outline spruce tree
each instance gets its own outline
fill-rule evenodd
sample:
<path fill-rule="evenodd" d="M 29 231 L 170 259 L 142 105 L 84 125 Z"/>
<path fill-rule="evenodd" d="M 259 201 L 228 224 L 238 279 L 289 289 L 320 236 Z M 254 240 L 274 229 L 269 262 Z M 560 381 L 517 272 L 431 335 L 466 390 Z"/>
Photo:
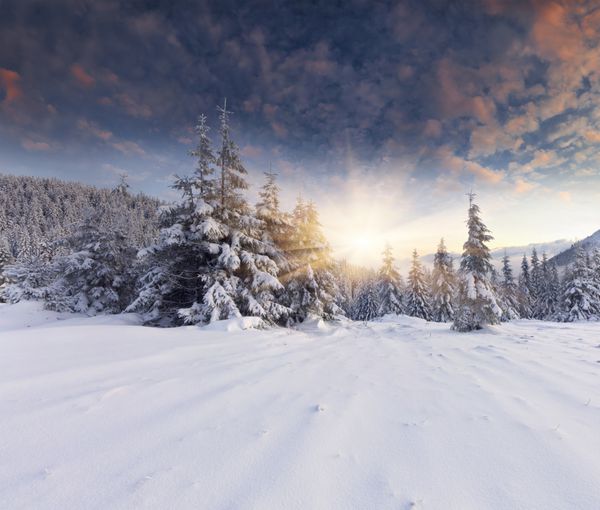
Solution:
<path fill-rule="evenodd" d="M 443 237 L 438 246 L 434 259 L 432 278 L 432 291 L 433 297 L 432 306 L 433 310 L 432 317 L 434 321 L 441 322 L 451 322 L 454 318 L 455 282 L 455 278 L 452 257 L 448 254 Z"/>
<path fill-rule="evenodd" d="M 261 238 L 266 245 L 272 248 L 270 255 L 276 262 L 279 269 L 280 275 L 286 274 L 292 269 L 286 253 L 289 249 L 289 244 L 292 233 L 292 224 L 288 214 L 283 213 L 280 209 L 280 201 L 279 196 L 280 190 L 276 182 L 277 174 L 271 172 L 265 172 L 266 181 L 259 193 L 259 201 L 256 205 L 256 216 L 262 222 L 261 229 L 262 234 Z"/>
<path fill-rule="evenodd" d="M 542 320 L 554 320 L 560 310 L 560 281 L 557 268 L 555 264 L 551 263 L 547 260 L 546 254 L 543 254 L 542 265 L 544 277 L 542 283 L 539 296 L 534 313 L 535 318 Z"/>
<path fill-rule="evenodd" d="M 502 278 L 500 290 L 500 295 L 502 303 L 503 320 L 512 320 L 520 318 L 519 311 L 520 305 L 518 297 L 518 288 L 514 280 L 512 269 L 508 255 L 507 256 L 506 252 L 502 260 Z"/>
<path fill-rule="evenodd" d="M 496 324 L 501 320 L 502 312 L 497 301 L 490 279 L 492 269 L 490 252 L 486 243 L 493 239 L 488 229 L 480 218 L 480 209 L 474 202 L 474 194 L 469 193 L 468 228 L 468 238 L 464 245 L 459 274 L 458 306 L 454 320 L 453 329 L 463 332 L 480 329 L 487 324 Z"/>
<path fill-rule="evenodd" d="M 600 314 L 600 288 L 596 281 L 596 277 L 592 268 L 590 259 L 581 245 L 576 247 L 575 260 L 572 267 L 566 275 L 562 297 L 562 312 L 560 318 L 567 323 L 576 320 L 588 320 L 593 318 L 597 318 Z"/>
<path fill-rule="evenodd" d="M 431 311 L 429 290 L 426 284 L 425 274 L 416 249 L 412 253 L 412 262 L 408 277 L 406 300 L 406 311 L 407 315 L 420 318 L 427 320 L 431 320 Z"/>
<path fill-rule="evenodd" d="M 530 292 L 531 298 L 532 312 L 535 310 L 537 303 L 536 303 L 539 297 L 543 283 L 543 278 L 542 269 L 536 248 L 534 247 L 532 250 L 530 270 Z"/>
<path fill-rule="evenodd" d="M 52 310 L 78 312 L 94 315 L 98 313 L 120 313 L 131 299 L 135 278 L 132 268 L 135 255 L 135 251 L 128 243 L 123 232 L 118 229 L 107 231 L 99 227 L 99 212 L 87 216 L 74 233 L 66 239 L 67 253 L 56 257 L 46 263 L 37 256 L 11 269 L 8 274 L 12 282 L 7 291 L 7 295 L 12 302 L 22 299 L 38 299 L 44 301 L 45 307 Z"/>
<path fill-rule="evenodd" d="M 328 320 L 343 312 L 335 299 L 340 293 L 334 273 L 334 264 L 331 258 L 330 249 L 321 228 L 316 207 L 312 202 L 305 203 L 300 197 L 292 214 L 293 228 L 289 251 L 293 270 L 285 276 L 284 281 L 286 285 L 286 298 L 285 302 L 292 310 L 292 321 L 301 322 L 310 316 L 322 317 Z"/>
<path fill-rule="evenodd" d="M 529 263 L 526 254 L 524 254 L 521 265 L 521 272 L 519 276 L 518 294 L 519 306 L 519 314 L 521 318 L 527 319 L 532 317 L 532 305 L 531 282 L 529 267 Z"/>
<path fill-rule="evenodd" d="M 278 295 L 284 288 L 277 278 L 278 266 L 271 256 L 274 250 L 273 245 L 261 238 L 262 221 L 253 216 L 243 192 L 248 187 L 244 177 L 247 172 L 241 161 L 238 147 L 230 137 L 229 114 L 225 106 L 220 111 L 221 148 L 217 156 L 213 155 L 208 138 L 204 117 L 200 117 L 197 131 L 199 139 L 197 147 L 191 154 L 199 160 L 192 178 L 177 178 L 174 185 L 182 194 L 181 201 L 164 209 L 161 216 L 162 226 L 157 244 L 144 251 L 148 258 L 148 270 L 142 280 L 142 288 L 129 310 L 146 312 L 149 319 L 171 325 L 182 321 L 189 324 L 204 323 L 241 316 L 257 316 L 269 323 L 284 322 L 289 310 L 279 302 Z M 212 178 L 215 162 L 219 165 L 220 173 L 216 180 Z"/>
<path fill-rule="evenodd" d="M 351 318 L 358 321 L 370 321 L 380 316 L 380 303 L 378 294 L 374 280 L 368 280 L 363 286 L 357 297 L 357 298 L 353 304 Z"/>
<path fill-rule="evenodd" d="M 186 323 L 193 324 L 240 316 L 257 316 L 269 323 L 285 322 L 289 310 L 280 303 L 279 295 L 284 289 L 277 277 L 279 269 L 272 257 L 273 244 L 260 238 L 262 221 L 253 216 L 244 195 L 248 185 L 245 179 L 247 172 L 240 158 L 239 149 L 231 137 L 228 112 L 225 101 L 223 108 L 219 108 L 221 144 L 217 159 L 220 169 L 220 178 L 216 185 L 216 205 L 212 212 L 213 218 L 219 225 L 220 234 L 217 247 L 210 249 L 206 268 L 201 274 L 203 290 L 201 300 L 196 300 L 191 306 L 180 309 L 179 314 Z"/>
<path fill-rule="evenodd" d="M 383 263 L 378 275 L 377 291 L 380 305 L 379 311 L 379 315 L 392 314 L 400 314 L 404 313 L 404 308 L 402 300 L 402 294 L 403 286 L 402 277 L 394 266 L 394 259 L 391 246 L 387 244 L 383 252 Z"/>

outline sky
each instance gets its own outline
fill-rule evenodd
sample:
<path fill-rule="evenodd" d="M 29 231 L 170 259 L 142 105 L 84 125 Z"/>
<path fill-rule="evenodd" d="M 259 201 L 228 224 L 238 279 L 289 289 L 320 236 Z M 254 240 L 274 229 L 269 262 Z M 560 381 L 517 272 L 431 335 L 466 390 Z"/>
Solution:
<path fill-rule="evenodd" d="M 194 121 L 205 112 L 216 134 L 217 108 L 226 96 L 234 134 L 249 172 L 252 201 L 269 165 L 278 173 L 285 207 L 292 208 L 298 194 L 317 203 L 324 228 L 336 253 L 358 263 L 374 264 L 387 241 L 402 259 L 414 249 L 431 254 L 442 235 L 450 249 L 459 252 L 465 236 L 466 193 L 474 190 L 496 247 L 564 239 L 582 239 L 600 227 L 600 0 L 423 0 L 391 2 L 360 0 L 266 1 L 0 0 L 0 172 L 77 180 L 101 186 L 113 186 L 125 171 L 132 188 L 168 199 L 176 198 L 169 187 L 173 174 L 191 174 L 194 164 L 187 154 L 194 142 Z"/>

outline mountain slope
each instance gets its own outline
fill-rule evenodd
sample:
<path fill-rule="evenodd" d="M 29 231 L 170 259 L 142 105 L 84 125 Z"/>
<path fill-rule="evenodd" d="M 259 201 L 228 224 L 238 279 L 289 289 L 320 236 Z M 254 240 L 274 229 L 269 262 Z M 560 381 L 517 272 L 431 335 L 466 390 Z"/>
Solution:
<path fill-rule="evenodd" d="M 551 261 L 555 263 L 558 266 L 565 266 L 574 262 L 575 254 L 575 249 L 577 245 L 581 245 L 586 251 L 590 251 L 596 248 L 600 248 L 600 229 L 594 233 L 581 241 L 572 245 L 567 249 L 552 257 Z"/>

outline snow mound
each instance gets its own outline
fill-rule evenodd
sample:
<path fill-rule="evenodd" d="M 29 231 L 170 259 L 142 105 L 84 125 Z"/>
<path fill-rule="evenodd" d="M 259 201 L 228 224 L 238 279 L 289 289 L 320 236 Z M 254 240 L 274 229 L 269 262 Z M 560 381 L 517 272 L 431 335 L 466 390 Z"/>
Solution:
<path fill-rule="evenodd" d="M 238 318 L 216 321 L 202 327 L 203 330 L 209 331 L 232 332 L 241 331 L 251 329 L 264 329 L 266 326 L 265 322 L 259 317 L 238 317 Z"/>

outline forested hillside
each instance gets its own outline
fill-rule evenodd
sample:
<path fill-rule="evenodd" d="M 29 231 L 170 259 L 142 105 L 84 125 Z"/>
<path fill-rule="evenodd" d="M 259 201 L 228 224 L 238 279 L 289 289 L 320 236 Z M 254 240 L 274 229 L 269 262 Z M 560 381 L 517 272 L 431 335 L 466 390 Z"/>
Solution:
<path fill-rule="evenodd" d="M 43 256 L 47 250 L 49 258 L 58 248 L 56 241 L 71 234 L 85 216 L 97 213 L 102 228 L 110 230 L 116 227 L 124 231 L 129 241 L 138 247 L 150 244 L 157 236 L 157 210 L 160 204 L 159 200 L 142 194 L 130 194 L 124 180 L 114 189 L 102 189 L 74 182 L 66 182 L 58 179 L 7 175 L 0 174 L 0 248 L 8 252 L 12 259 L 22 260 L 32 256 Z"/>

